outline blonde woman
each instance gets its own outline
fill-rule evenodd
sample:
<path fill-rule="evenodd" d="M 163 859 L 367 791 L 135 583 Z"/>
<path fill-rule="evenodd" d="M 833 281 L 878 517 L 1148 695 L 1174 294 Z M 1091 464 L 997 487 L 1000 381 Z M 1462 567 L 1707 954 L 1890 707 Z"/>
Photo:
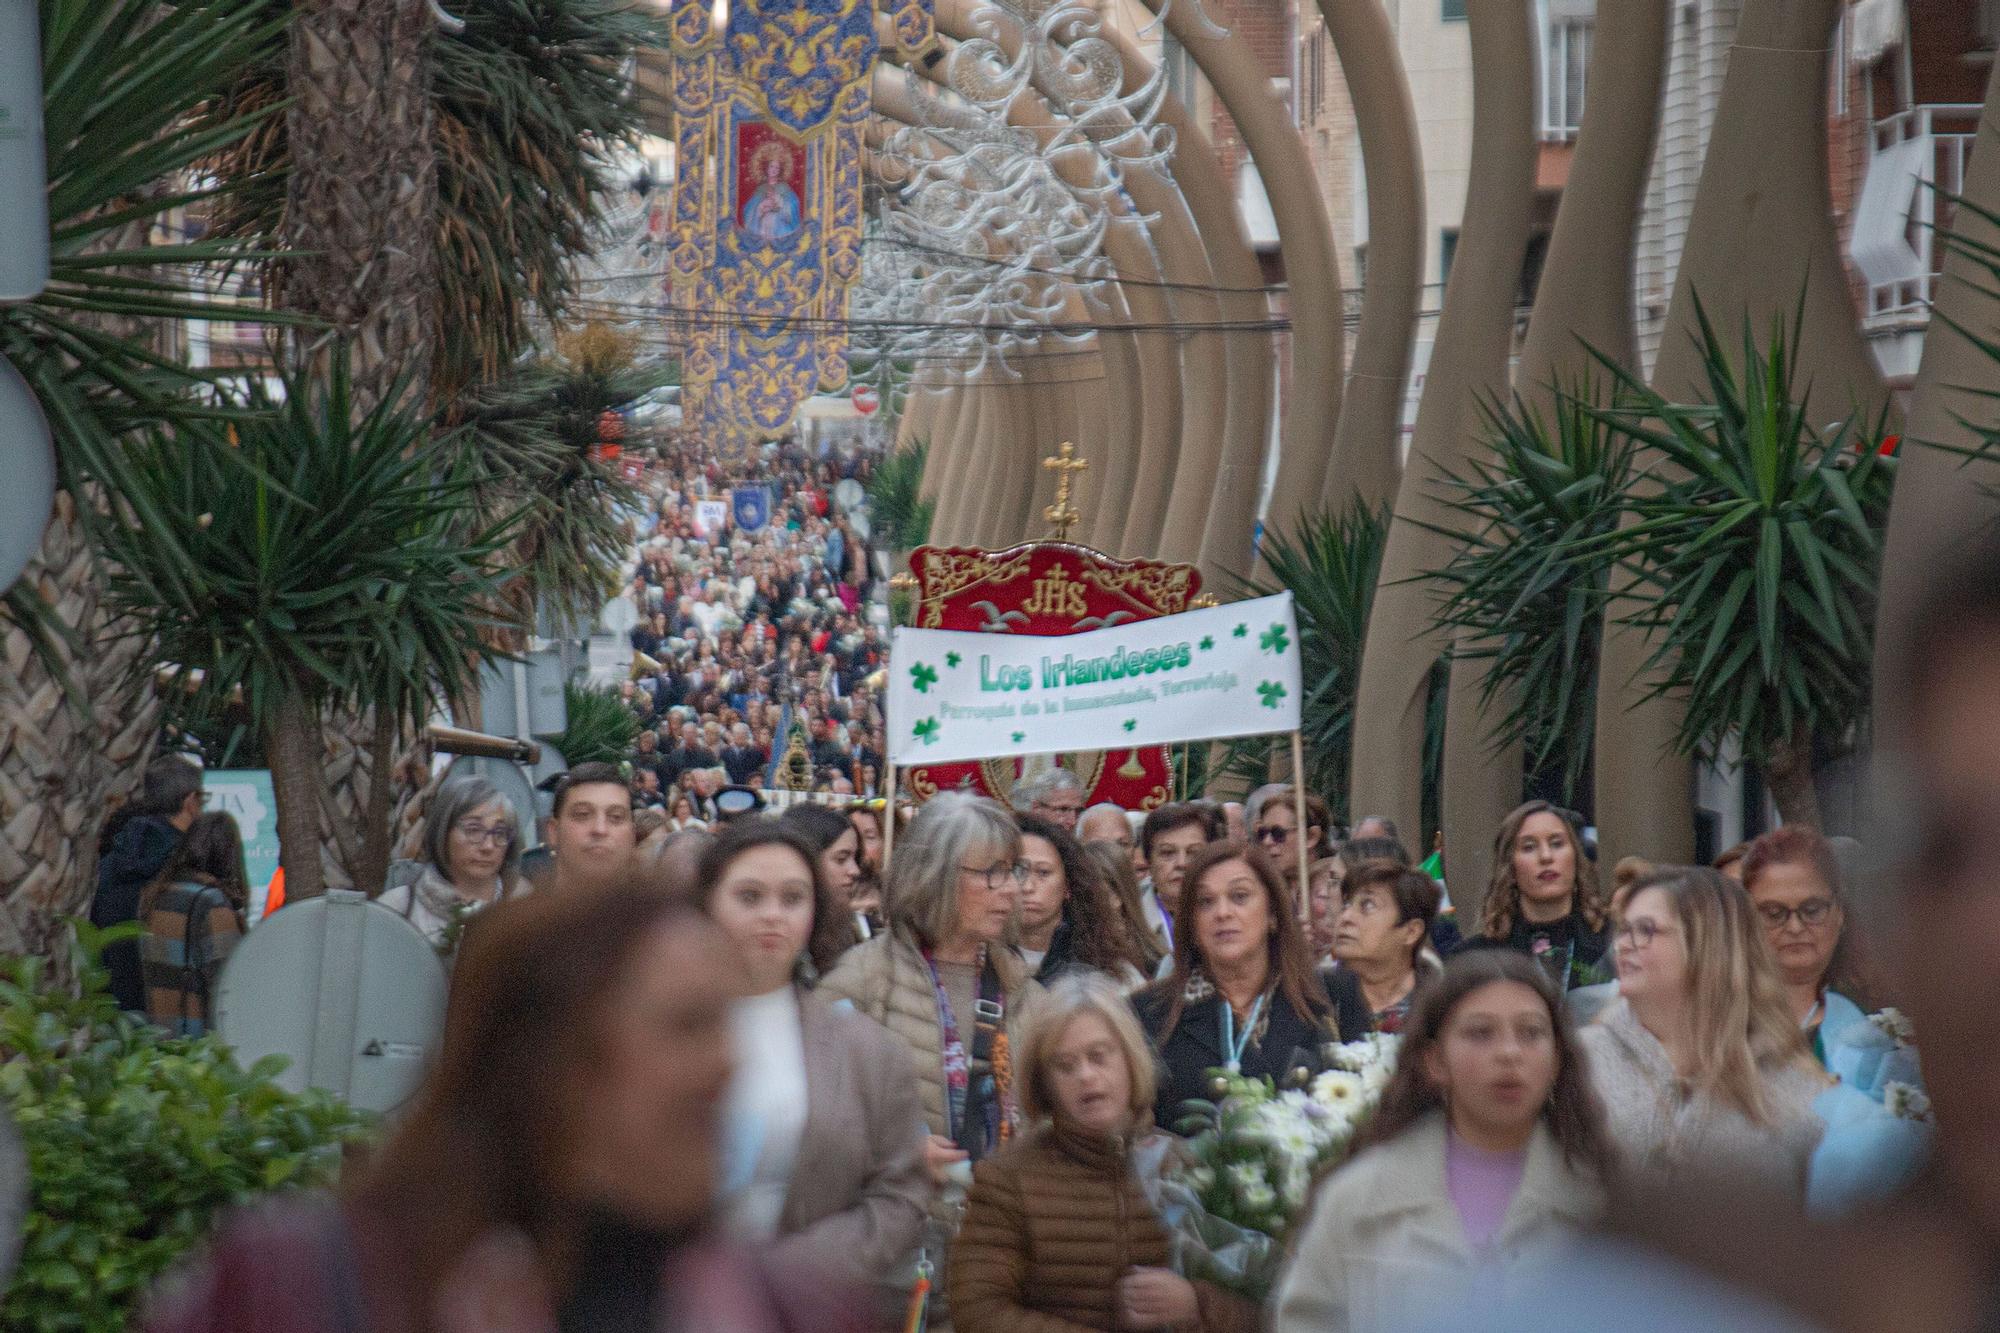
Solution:
<path fill-rule="evenodd" d="M 1742 887 L 1713 870 L 1670 866 L 1635 882 L 1616 933 L 1620 998 L 1581 1036 L 1594 1087 L 1604 1104 L 1612 1137 L 1639 1178 L 1670 1179 L 1686 1170 L 1759 1176 L 1803 1192 L 1807 1166 L 1823 1130 L 1811 1102 L 1829 1083 L 1812 1061 L 1767 948 L 1761 921 Z"/>
<path fill-rule="evenodd" d="M 1179 1276 L 1168 1267 L 1171 1249 L 1167 1232 L 1150 1209 L 1135 1160 L 1152 1124 L 1155 1070 L 1144 1035 L 1118 988 L 1100 973 L 1069 973 L 1053 982 L 1025 1032 L 1020 1057 L 1022 1110 L 1035 1125 L 1016 1144 L 977 1167 L 964 1223 L 952 1257 L 948 1289 L 957 1333 L 1131 1329 L 1254 1330 L 1259 1319 L 1255 1305 L 1241 1297 Z"/>
<path fill-rule="evenodd" d="M 1609 923 L 1593 865 L 1586 857 L 1576 823 L 1569 813 L 1543 800 L 1522 804 L 1503 821 L 1495 839 L 1492 882 L 1484 899 L 1478 930 L 1464 941 L 1467 948 L 1508 948 L 1534 956 L 1562 991 L 1604 980 L 1601 966 L 1609 945 Z"/>

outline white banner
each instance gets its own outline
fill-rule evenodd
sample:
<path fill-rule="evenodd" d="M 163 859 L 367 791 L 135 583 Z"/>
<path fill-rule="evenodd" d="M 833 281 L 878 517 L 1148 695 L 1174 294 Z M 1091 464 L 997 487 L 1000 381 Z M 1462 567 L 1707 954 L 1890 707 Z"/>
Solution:
<path fill-rule="evenodd" d="M 901 765 L 1141 746 L 1297 730 L 1300 724 L 1301 674 L 1292 596 L 1288 593 L 1063 637 L 897 629 L 892 639 L 888 709 L 890 759 Z"/>
<path fill-rule="evenodd" d="M 725 500 L 699 500 L 695 506 L 694 526 L 697 533 L 706 538 L 712 538 L 719 535 L 725 527 L 729 506 Z"/>

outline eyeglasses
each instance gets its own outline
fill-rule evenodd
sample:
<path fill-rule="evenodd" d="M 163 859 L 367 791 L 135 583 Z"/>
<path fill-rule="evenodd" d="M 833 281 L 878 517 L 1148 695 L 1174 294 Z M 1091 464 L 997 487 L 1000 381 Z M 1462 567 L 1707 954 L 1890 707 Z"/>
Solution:
<path fill-rule="evenodd" d="M 1256 828 L 1253 835 L 1258 842 L 1272 842 L 1283 846 L 1288 840 L 1291 832 L 1290 828 L 1274 826 Z"/>
<path fill-rule="evenodd" d="M 506 825 L 488 826 L 476 823 L 462 823 L 454 826 L 454 832 L 468 841 L 474 843 L 506 844 L 514 834 L 512 828 Z"/>
<path fill-rule="evenodd" d="M 1824 897 L 1814 897 L 1793 908 L 1775 902 L 1759 904 L 1758 910 L 1769 928 L 1783 930 L 1794 917 L 1807 929 L 1816 929 L 1827 921 L 1836 905 L 1832 899 Z"/>
<path fill-rule="evenodd" d="M 1630 942 L 1635 948 L 1647 948 L 1659 936 L 1670 933 L 1670 928 L 1647 917 L 1620 923 L 1614 933 L 1614 940 L 1618 942 Z"/>
<path fill-rule="evenodd" d="M 1025 863 L 1017 862 L 1012 864 L 998 864 L 984 868 L 959 866 L 962 873 L 983 881 L 987 889 L 1000 889 L 1009 879 L 1018 884 L 1025 881 L 1030 871 Z"/>

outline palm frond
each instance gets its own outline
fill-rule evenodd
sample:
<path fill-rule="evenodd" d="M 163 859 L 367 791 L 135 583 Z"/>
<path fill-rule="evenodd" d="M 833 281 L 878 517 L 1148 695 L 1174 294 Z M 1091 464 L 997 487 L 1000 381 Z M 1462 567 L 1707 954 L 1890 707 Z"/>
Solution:
<path fill-rule="evenodd" d="M 1632 439 L 1587 410 L 1602 390 L 1588 377 L 1573 385 L 1559 385 L 1552 419 L 1520 402 L 1484 406 L 1490 456 L 1445 479 L 1442 498 L 1457 514 L 1456 524 L 1439 529 L 1455 543 L 1450 563 L 1428 575 L 1440 597 L 1439 624 L 1460 631 L 1454 657 L 1485 663 L 1484 702 L 1507 701 L 1492 722 L 1495 745 L 1521 743 L 1535 771 L 1559 766 L 1567 790 L 1581 784 L 1591 750 L 1602 617 L 1613 559 L 1602 540 L 1616 531 L 1634 469 Z"/>
<path fill-rule="evenodd" d="M 877 464 L 868 484 L 869 513 L 874 533 L 893 551 L 912 550 L 928 541 L 936 501 L 922 499 L 921 490 L 929 447 L 927 442 L 917 441 L 888 453 Z"/>

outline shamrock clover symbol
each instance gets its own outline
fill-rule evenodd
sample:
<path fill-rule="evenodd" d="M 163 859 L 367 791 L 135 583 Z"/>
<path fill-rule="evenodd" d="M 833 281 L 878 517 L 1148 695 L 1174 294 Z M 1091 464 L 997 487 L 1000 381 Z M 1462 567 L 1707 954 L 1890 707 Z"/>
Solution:
<path fill-rule="evenodd" d="M 1123 722 L 1123 729 L 1127 732 L 1132 732 L 1136 727 L 1136 719 L 1128 719 Z"/>
<path fill-rule="evenodd" d="M 1212 636 L 1204 636 L 1200 641 L 1199 646 L 1200 650 L 1205 652 L 1213 649 L 1214 641 Z"/>
<path fill-rule="evenodd" d="M 1018 744 L 1024 741 L 1026 732 L 1016 731 L 1011 734 L 1011 740 L 1013 744 Z"/>
<path fill-rule="evenodd" d="M 1280 707 L 1280 701 L 1288 694 L 1281 682 L 1265 681 L 1258 684 L 1257 691 L 1260 696 L 1261 705 L 1275 710 Z"/>
<path fill-rule="evenodd" d="M 962 663 L 962 657 L 957 651 L 951 651 L 946 654 L 946 659 L 947 667 L 951 669 L 955 669 Z"/>
<path fill-rule="evenodd" d="M 1273 652 L 1282 655 L 1289 645 L 1289 640 L 1283 625 L 1275 623 L 1260 636 L 1260 650 Z"/>
<path fill-rule="evenodd" d="M 917 722 L 913 728 L 913 735 L 927 745 L 937 742 L 940 727 L 939 721 L 934 717 L 928 717 Z"/>
<path fill-rule="evenodd" d="M 1233 636 L 1239 638 L 1247 637 L 1248 629 L 1247 624 L 1238 624 L 1233 631 Z"/>
<path fill-rule="evenodd" d="M 920 693 L 927 693 L 930 686 L 937 683 L 939 679 L 936 669 L 929 664 L 921 662 L 910 668 L 913 688 Z"/>

